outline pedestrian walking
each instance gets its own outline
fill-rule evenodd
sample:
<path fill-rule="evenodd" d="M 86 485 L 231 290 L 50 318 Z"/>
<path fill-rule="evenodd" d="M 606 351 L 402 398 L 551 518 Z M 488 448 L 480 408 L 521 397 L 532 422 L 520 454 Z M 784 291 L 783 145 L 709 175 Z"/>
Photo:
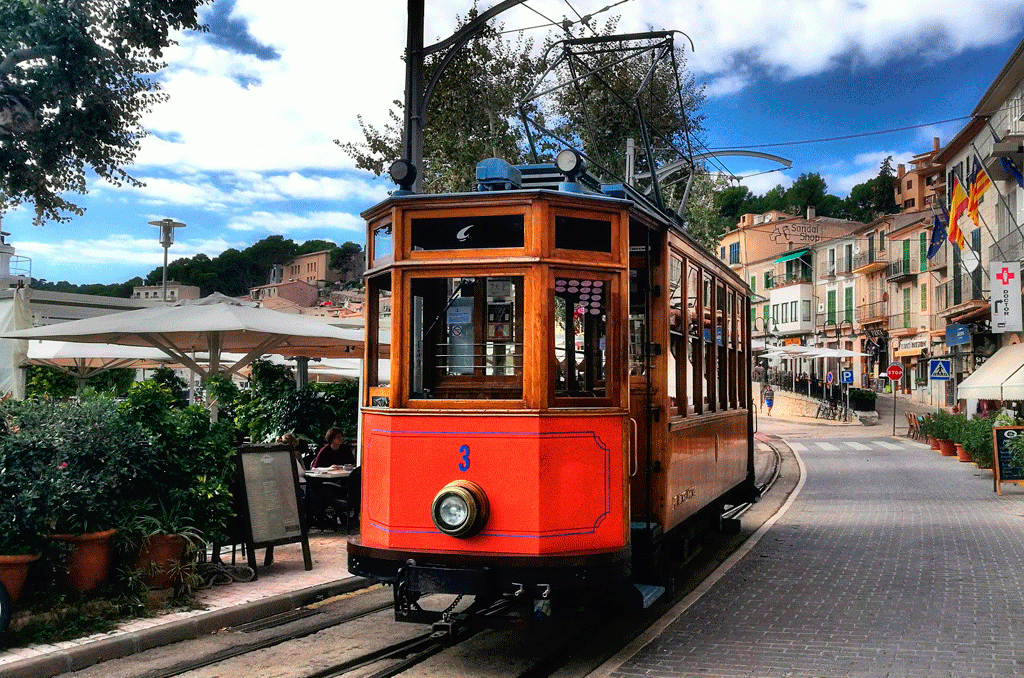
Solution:
<path fill-rule="evenodd" d="M 767 408 L 767 412 L 768 416 L 770 416 L 774 398 L 774 392 L 769 384 L 762 393 L 764 403 Z"/>

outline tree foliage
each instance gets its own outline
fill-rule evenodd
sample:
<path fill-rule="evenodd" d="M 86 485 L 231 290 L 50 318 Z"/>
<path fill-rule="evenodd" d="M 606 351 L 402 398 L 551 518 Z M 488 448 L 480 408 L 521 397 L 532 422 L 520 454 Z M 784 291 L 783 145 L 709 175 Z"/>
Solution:
<path fill-rule="evenodd" d="M 141 185 L 123 169 L 132 163 L 146 132 L 141 123 L 142 116 L 165 97 L 152 75 L 163 66 L 162 57 L 175 29 L 201 30 L 196 11 L 208 0 L 6 0 L 0 4 L 0 166 L 0 213 L 25 202 L 34 203 L 36 224 L 51 220 L 62 222 L 84 211 L 62 196 L 67 192 L 86 193 L 86 168 L 114 184 Z"/>
<path fill-rule="evenodd" d="M 514 164 L 526 160 L 521 127 L 515 120 L 515 106 L 533 84 L 538 67 L 531 40 L 520 37 L 514 41 L 507 41 L 500 35 L 501 25 L 488 24 L 479 36 L 459 51 L 441 75 L 427 110 L 427 123 L 424 128 L 424 168 L 420 168 L 424 191 L 436 193 L 469 189 L 472 185 L 476 163 L 488 157 L 500 157 Z M 357 167 L 381 175 L 392 161 L 402 156 L 403 102 L 395 100 L 389 114 L 389 121 L 379 128 L 358 117 L 364 141 L 346 143 L 334 140 L 356 163 Z M 429 82 L 441 61 L 436 53 L 427 59 L 425 81 Z M 459 29 L 479 16 L 475 6 L 463 17 L 457 17 Z"/>
<path fill-rule="evenodd" d="M 745 213 L 759 214 L 774 210 L 783 211 L 793 215 L 804 214 L 807 207 L 814 207 L 817 215 L 821 216 L 847 219 L 867 223 L 882 215 L 896 213 L 898 209 L 895 203 L 895 180 L 891 156 L 881 162 L 878 175 L 852 188 L 848 197 L 842 198 L 828 193 L 826 181 L 817 173 L 803 173 L 787 190 L 779 184 L 761 196 L 756 196 L 745 186 L 732 186 L 718 192 L 715 198 L 715 203 L 721 216 L 731 222 L 732 228 Z"/>
<path fill-rule="evenodd" d="M 517 107 L 546 69 L 529 39 L 504 39 L 501 25 L 489 24 L 480 35 L 455 55 L 441 75 L 428 108 L 424 136 L 423 191 L 428 192 L 462 191 L 472 188 L 476 163 L 488 157 L 499 157 L 513 164 L 531 161 Z M 587 58 L 593 68 L 602 67 L 601 75 L 608 88 L 595 79 L 583 79 L 578 85 L 563 87 L 528 105 L 527 114 L 560 137 L 579 145 L 598 166 L 592 168 L 597 175 L 623 175 L 627 138 L 642 139 L 633 101 L 650 68 L 650 57 L 620 62 L 615 54 L 608 52 Z M 699 130 L 702 119 L 699 113 L 703 93 L 685 67 L 685 56 L 677 49 L 675 67 L 659 68 L 639 100 L 650 123 L 657 164 L 679 157 L 675 149 L 685 148 L 684 129 Z M 355 162 L 357 167 L 381 175 L 392 161 L 402 156 L 402 102 L 395 101 L 387 122 L 378 127 L 359 117 L 363 141 L 348 143 L 336 142 Z M 542 137 L 537 150 L 542 156 L 565 147 L 550 137 Z M 614 34 L 617 18 L 593 29 L 600 37 Z M 460 28 L 477 17 L 475 8 L 459 20 Z M 436 57 L 426 65 L 428 81 L 440 61 Z M 554 75 L 561 83 L 570 74 L 564 64 Z M 638 157 L 638 171 L 646 168 L 646 159 Z M 555 39 L 549 38 L 543 47 L 550 47 Z"/>
<path fill-rule="evenodd" d="M 716 204 L 716 197 L 724 190 L 728 180 L 721 176 L 713 176 L 704 171 L 695 176 L 685 209 L 686 231 L 695 241 L 710 252 L 715 253 L 722 235 L 732 227 L 734 223 L 722 216 Z"/>

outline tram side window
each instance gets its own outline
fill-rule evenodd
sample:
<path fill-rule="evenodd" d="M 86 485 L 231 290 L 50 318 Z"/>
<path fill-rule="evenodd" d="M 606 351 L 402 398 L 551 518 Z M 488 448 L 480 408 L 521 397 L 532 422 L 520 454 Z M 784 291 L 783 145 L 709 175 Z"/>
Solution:
<path fill-rule="evenodd" d="M 668 364 L 668 390 L 673 414 L 686 414 L 686 383 L 684 366 L 686 362 L 686 340 L 684 320 L 684 301 L 685 283 L 683 262 L 678 256 L 672 256 L 670 261 L 669 282 L 669 330 L 670 334 Z"/>
<path fill-rule="evenodd" d="M 585 276 L 557 275 L 554 282 L 554 349 L 557 366 L 554 372 L 554 393 L 556 398 L 608 398 L 606 342 L 609 281 Z"/>
<path fill-rule="evenodd" d="M 410 337 L 410 399 L 522 399 L 523 313 L 523 278 L 519 276 L 491 276 L 487 277 L 419 278 L 411 280 Z"/>
<path fill-rule="evenodd" d="M 687 380 L 690 385 L 689 400 L 689 411 L 698 414 L 704 411 L 703 406 L 703 393 L 706 385 L 702 376 L 702 338 L 701 319 L 703 315 L 699 274 L 699 269 L 689 262 L 687 268 L 687 283 L 686 287 L 688 316 L 688 331 Z"/>
<path fill-rule="evenodd" d="M 729 364 L 728 353 L 731 340 L 729 329 L 731 323 L 725 322 L 732 312 L 730 301 L 731 297 L 727 297 L 724 285 L 719 281 L 716 285 L 716 337 L 715 344 L 717 348 L 717 355 L 716 366 L 717 370 L 716 379 L 718 390 L 718 399 L 717 410 L 723 410 L 728 409 L 729 396 L 728 392 L 729 380 Z"/>
<path fill-rule="evenodd" d="M 393 228 L 391 224 L 385 224 L 373 229 L 372 255 L 373 257 L 372 265 L 375 266 L 393 261 Z"/>
<path fill-rule="evenodd" d="M 368 315 L 369 323 L 367 334 L 369 338 L 369 354 L 366 361 L 367 385 L 372 388 L 389 386 L 391 368 L 390 353 L 391 301 L 391 274 L 385 274 L 369 279 L 367 299 L 369 303 Z M 386 405 L 386 402 L 371 398 L 371 405 Z"/>
<path fill-rule="evenodd" d="M 645 347 L 648 341 L 647 334 L 648 321 L 647 314 L 648 281 L 647 270 L 645 266 L 630 268 L 630 313 L 629 322 L 630 334 L 629 355 L 630 363 L 630 376 L 645 376 L 647 362 L 645 354 Z"/>
<path fill-rule="evenodd" d="M 703 372 L 704 376 L 703 395 L 703 404 L 705 412 L 715 411 L 717 401 L 715 383 L 716 371 L 715 329 L 714 316 L 715 312 L 714 281 L 712 277 L 705 272 L 703 279 L 702 301 L 704 302 L 701 319 L 703 350 Z"/>

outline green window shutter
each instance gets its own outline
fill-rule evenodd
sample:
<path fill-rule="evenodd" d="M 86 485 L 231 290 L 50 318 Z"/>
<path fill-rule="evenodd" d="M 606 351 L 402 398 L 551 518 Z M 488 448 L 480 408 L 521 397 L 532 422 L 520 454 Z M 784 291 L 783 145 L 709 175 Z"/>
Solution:
<path fill-rule="evenodd" d="M 924 272 L 927 268 L 927 262 L 928 240 L 926 231 L 919 234 L 920 248 L 920 270 Z"/>
<path fill-rule="evenodd" d="M 756 292 L 756 276 L 751 276 L 750 279 L 750 285 L 752 292 Z"/>
<path fill-rule="evenodd" d="M 922 283 L 920 287 L 921 289 L 921 310 L 926 311 L 928 306 L 927 295 L 927 283 Z"/>
<path fill-rule="evenodd" d="M 908 287 L 903 289 L 903 327 L 907 328 L 911 327 L 911 321 L 910 317 L 911 313 L 910 306 L 910 288 Z"/>
<path fill-rule="evenodd" d="M 770 311 L 769 304 L 766 303 L 763 307 L 763 318 L 765 325 L 765 331 L 768 331 L 768 326 L 770 319 Z"/>
<path fill-rule="evenodd" d="M 910 238 L 903 240 L 903 269 L 906 273 L 910 271 L 911 245 Z"/>
<path fill-rule="evenodd" d="M 845 312 L 845 320 L 852 323 L 853 319 L 853 297 L 854 287 L 847 287 L 845 290 L 844 308 Z"/>
<path fill-rule="evenodd" d="M 836 322 L 836 293 L 833 289 L 827 292 L 827 322 L 833 324 Z"/>

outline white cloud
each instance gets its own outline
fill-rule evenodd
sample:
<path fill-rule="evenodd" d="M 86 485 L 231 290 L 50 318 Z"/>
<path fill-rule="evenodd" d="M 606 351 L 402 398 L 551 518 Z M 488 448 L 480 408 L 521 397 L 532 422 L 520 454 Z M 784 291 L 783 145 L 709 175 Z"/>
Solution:
<path fill-rule="evenodd" d="M 103 238 L 95 239 L 69 239 L 52 242 L 30 241 L 19 241 L 17 245 L 18 254 L 32 257 L 34 269 L 44 269 L 51 272 L 43 277 L 60 278 L 69 276 L 58 273 L 63 268 L 85 265 L 94 266 L 116 266 L 120 267 L 143 266 L 157 267 L 163 265 L 163 250 L 155 237 L 141 238 L 133 235 L 113 233 Z M 242 243 L 228 241 L 222 238 L 204 239 L 180 239 L 180 233 L 178 239 L 169 249 L 169 260 L 205 253 L 212 258 L 230 247 L 245 247 Z"/>
<path fill-rule="evenodd" d="M 275 234 L 284 234 L 298 231 L 339 230 L 362 234 L 366 224 L 358 215 L 345 212 L 307 212 L 303 214 L 283 212 L 256 211 L 246 215 L 230 218 L 227 223 L 228 228 L 237 231 L 263 231 Z M 310 237 L 332 237 L 321 234 Z"/>

